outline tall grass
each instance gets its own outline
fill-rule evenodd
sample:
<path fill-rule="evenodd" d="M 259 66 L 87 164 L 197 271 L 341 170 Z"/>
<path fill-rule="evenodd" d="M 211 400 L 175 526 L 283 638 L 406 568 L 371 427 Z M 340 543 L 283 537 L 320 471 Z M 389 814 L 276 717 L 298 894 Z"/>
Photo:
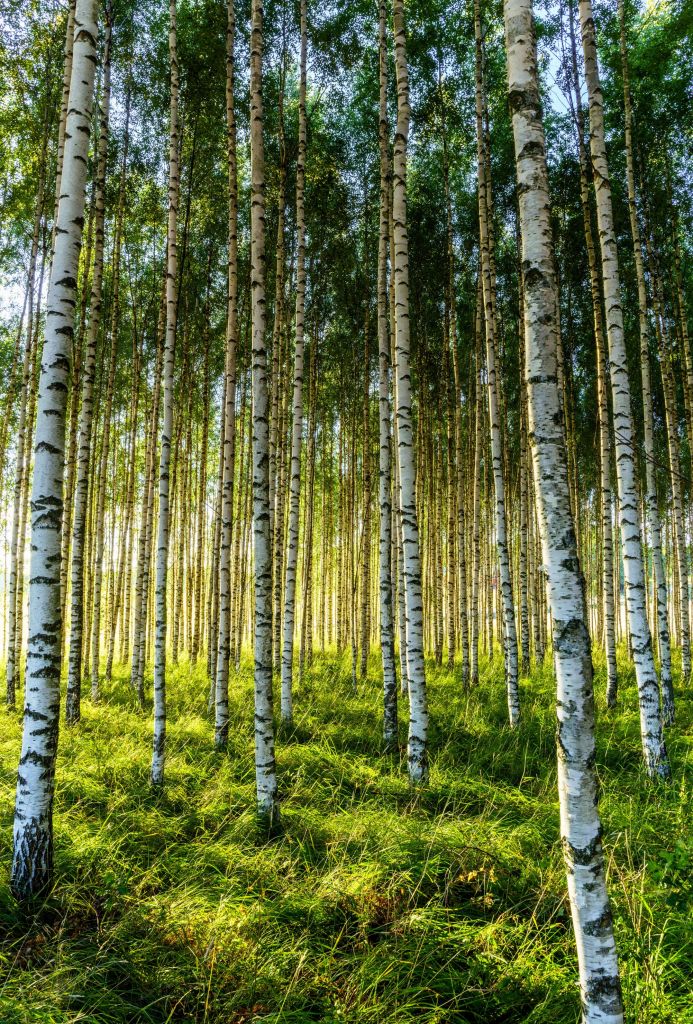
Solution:
<path fill-rule="evenodd" d="M 546 668 L 522 683 L 522 725 L 514 733 L 507 729 L 501 658 L 485 665 L 481 684 L 465 696 L 456 677 L 430 665 L 431 782 L 417 793 L 407 785 L 404 756 L 381 753 L 381 702 L 377 656 L 371 657 L 369 681 L 353 694 L 349 662 L 318 658 L 296 695 L 296 725 L 277 742 L 283 825 L 278 835 L 264 834 L 255 817 L 250 666 L 232 679 L 231 738 L 227 756 L 214 754 L 202 665 L 170 668 L 167 782 L 159 796 L 148 785 L 151 719 L 138 713 L 123 668 L 98 707 L 87 703 L 80 726 L 62 730 L 57 778 L 55 890 L 39 905 L 19 910 L 8 891 L 12 807 L 21 728 L 21 714 L 3 712 L 0 742 L 0 1020 L 5 1024 L 88 1022 L 240 1022 L 384 1024 L 463 1022 L 490 1024 L 574 1024 L 580 1018 L 576 968 L 558 833 L 552 676 Z M 679 692 L 677 724 L 668 738 L 675 780 L 669 787 L 648 783 L 641 767 L 636 695 L 632 675 L 624 661 L 618 712 L 605 712 L 603 670 L 599 667 L 598 770 L 610 883 L 629 1024 L 693 1023 L 693 921 L 690 780 L 691 695 Z"/>

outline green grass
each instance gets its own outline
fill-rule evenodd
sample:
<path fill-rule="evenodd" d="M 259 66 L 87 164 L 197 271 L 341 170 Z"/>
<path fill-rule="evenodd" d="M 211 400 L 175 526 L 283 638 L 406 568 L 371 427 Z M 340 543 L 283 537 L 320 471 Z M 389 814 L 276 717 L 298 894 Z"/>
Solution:
<path fill-rule="evenodd" d="M 296 697 L 296 727 L 277 743 L 284 830 L 274 837 L 264 834 L 255 817 L 249 667 L 232 682 L 232 736 L 227 757 L 213 753 L 202 669 L 181 665 L 169 674 L 170 719 L 166 793 L 157 796 L 148 789 L 151 720 L 136 711 L 123 670 L 98 708 L 86 702 L 80 726 L 62 729 L 57 777 L 55 890 L 40 906 L 20 911 L 8 891 L 12 809 L 21 724 L 19 713 L 2 712 L 0 747 L 0 1020 L 5 1024 L 32 1022 L 241 1022 L 385 1024 L 464 1022 L 491 1024 L 574 1024 L 579 1018 L 576 966 L 558 832 L 551 672 L 545 670 L 522 682 L 523 725 L 513 734 L 507 727 L 500 657 L 486 667 L 481 685 L 466 698 L 453 676 L 430 665 L 431 783 L 419 794 L 409 790 L 403 757 L 381 754 L 378 660 L 371 658 L 371 680 L 353 696 L 348 662 L 318 661 Z M 692 874 L 690 778 L 691 693 L 678 692 L 678 721 L 668 740 L 675 782 L 667 787 L 648 783 L 641 770 L 638 719 L 632 674 L 623 663 L 619 710 L 609 715 L 603 707 L 604 671 L 599 671 L 598 765 L 610 883 L 629 1024 L 693 1023 Z"/>

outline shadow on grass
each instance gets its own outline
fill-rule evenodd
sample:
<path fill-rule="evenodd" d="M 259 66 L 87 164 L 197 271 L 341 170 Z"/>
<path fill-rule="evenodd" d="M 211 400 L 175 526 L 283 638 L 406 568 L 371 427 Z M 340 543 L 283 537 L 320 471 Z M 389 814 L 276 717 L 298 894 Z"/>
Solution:
<path fill-rule="evenodd" d="M 353 693 L 349 658 L 317 658 L 296 692 L 294 724 L 278 731 L 277 757 L 282 801 L 282 827 L 270 833 L 255 816 L 251 673 L 247 663 L 231 679 L 231 729 L 227 752 L 214 752 L 203 665 L 180 664 L 170 669 L 167 784 L 161 793 L 149 787 L 151 721 L 132 698 L 126 670 L 118 670 L 98 707 L 86 702 L 80 726 L 62 732 L 56 791 L 56 884 L 52 893 L 30 908 L 17 908 L 5 880 L 0 888 L 0 1020 L 10 1022 L 306 1022 L 574 1024 L 579 1015 L 575 961 L 558 835 L 552 681 L 549 665 L 522 681 L 522 724 L 509 730 L 500 658 L 483 665 L 481 684 L 465 693 L 456 674 L 429 665 L 431 780 L 425 789 L 411 789 L 406 778 L 406 700 L 400 703 L 400 751 L 383 753 L 377 654 L 372 655 L 366 681 Z M 661 1024 L 688 1020 L 691 892 L 690 808 L 684 774 L 690 766 L 691 701 L 683 694 L 669 741 L 676 781 L 668 788 L 649 786 L 641 769 L 637 700 L 631 675 L 624 665 L 617 713 L 603 709 L 603 667 L 597 658 L 598 756 L 609 875 L 630 1023 Z M 9 864 L 12 804 L 21 725 L 18 713 L 5 713 L 0 750 L 0 842 L 4 864 Z"/>

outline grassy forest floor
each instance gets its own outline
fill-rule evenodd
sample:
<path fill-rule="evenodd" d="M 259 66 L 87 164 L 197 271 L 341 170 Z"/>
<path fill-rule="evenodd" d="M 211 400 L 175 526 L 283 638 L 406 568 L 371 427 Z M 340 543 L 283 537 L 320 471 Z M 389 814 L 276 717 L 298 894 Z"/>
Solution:
<path fill-rule="evenodd" d="M 514 734 L 507 728 L 501 658 L 486 666 L 481 685 L 465 697 L 453 675 L 430 666 L 431 786 L 415 795 L 407 785 L 404 760 L 380 754 L 380 699 L 377 656 L 371 657 L 371 680 L 353 695 L 349 663 L 317 662 L 296 696 L 296 728 L 277 743 L 284 830 L 274 838 L 261 834 L 254 815 L 250 666 L 232 684 L 232 738 L 226 758 L 213 753 L 202 665 L 172 667 L 166 793 L 157 797 L 148 787 L 151 721 L 136 711 L 123 670 L 98 708 L 85 701 L 81 725 L 62 729 L 56 794 L 56 879 L 55 892 L 29 914 L 18 910 L 8 891 L 12 810 L 21 725 L 20 713 L 0 712 L 0 1022 L 11 1024 L 30 1022 L 252 1022 L 371 1024 L 477 1022 L 487 1024 L 575 1024 L 579 1017 L 576 966 L 558 832 L 552 679 L 547 669 L 522 682 L 523 724 Z M 693 1023 L 693 848 L 691 840 L 692 694 L 678 692 L 678 723 L 668 738 L 675 782 L 669 787 L 649 784 L 642 774 L 636 696 L 632 673 L 622 660 L 619 711 L 609 715 L 603 705 L 604 673 L 599 671 L 598 761 L 610 882 L 629 1024 Z"/>

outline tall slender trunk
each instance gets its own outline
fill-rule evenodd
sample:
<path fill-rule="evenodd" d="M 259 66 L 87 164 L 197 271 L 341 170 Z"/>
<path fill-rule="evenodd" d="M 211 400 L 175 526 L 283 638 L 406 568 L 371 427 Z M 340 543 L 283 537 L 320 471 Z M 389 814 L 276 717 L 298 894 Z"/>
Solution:
<path fill-rule="evenodd" d="M 517 639 L 507 531 L 501 425 L 499 405 L 499 386 L 496 369 L 496 316 L 495 277 L 490 223 L 492 217 L 486 163 L 489 155 L 486 150 L 483 125 L 484 93 L 480 6 L 479 0 L 475 0 L 476 76 L 476 108 L 480 241 L 486 344 L 487 383 L 492 465 L 495 494 L 495 521 L 499 571 L 502 600 L 506 683 L 510 726 L 515 728 L 520 718 L 518 682 L 518 662 Z"/>
<path fill-rule="evenodd" d="M 228 738 L 228 687 L 230 652 L 231 614 L 231 590 L 230 567 L 233 520 L 233 503 L 235 456 L 235 429 L 236 355 L 238 324 L 238 241 L 237 236 L 238 202 L 236 132 L 234 90 L 235 72 L 235 25 L 234 0 L 227 1 L 226 55 L 226 121 L 227 143 L 228 210 L 227 321 L 226 325 L 225 402 L 223 421 L 223 471 L 221 503 L 221 532 L 219 554 L 219 602 L 218 651 L 216 663 L 215 702 L 215 745 L 219 750 L 225 748 Z"/>
<path fill-rule="evenodd" d="M 94 257 L 86 348 L 81 375 L 81 402 L 79 416 L 78 461 L 75 488 L 72 532 L 70 638 L 66 703 L 66 719 L 69 725 L 76 723 L 80 716 L 84 611 L 84 560 L 90 471 L 96 350 L 101 320 L 104 258 L 105 190 L 109 134 L 111 54 L 111 25 L 108 21 L 105 35 L 97 170 L 95 186 Z"/>
<path fill-rule="evenodd" d="M 209 294 L 210 288 L 211 256 L 210 258 L 205 307 L 202 397 L 202 423 L 200 444 L 197 512 L 195 531 L 195 561 L 192 593 L 190 656 L 192 661 L 196 662 L 201 646 L 203 611 L 203 587 L 205 559 L 205 530 L 207 518 L 206 512 L 208 443 L 209 439 L 210 397 L 210 301 Z"/>
<path fill-rule="evenodd" d="M 266 317 L 265 190 L 262 87 L 263 11 L 262 0 L 252 0 L 250 57 L 251 155 L 251 245 L 252 355 L 253 537 L 255 581 L 254 620 L 255 758 L 257 803 L 259 815 L 271 824 L 279 819 L 279 810 L 275 762 L 272 681 L 272 557 L 270 523 L 268 408 L 267 365 L 265 333 Z"/>
<path fill-rule="evenodd" d="M 387 106 L 387 0 L 379 0 L 379 85 L 380 213 L 379 230 L 377 300 L 379 357 L 379 580 L 381 653 L 383 669 L 383 738 L 386 751 L 396 749 L 398 741 L 398 717 L 393 614 L 392 561 L 392 516 L 390 370 L 390 337 L 388 325 L 388 300 L 387 267 L 389 236 L 389 208 L 391 188 L 391 174 L 389 154 L 389 128 Z"/>
<path fill-rule="evenodd" d="M 159 471 L 159 511 L 157 533 L 156 583 L 155 593 L 156 615 L 154 682 L 154 722 L 151 784 L 161 788 L 164 780 L 166 729 L 166 652 L 167 630 L 167 580 L 169 545 L 169 480 L 174 397 L 173 388 L 177 310 L 178 257 L 177 252 L 177 221 L 180 191 L 179 172 L 179 75 L 177 51 L 177 33 L 176 0 L 169 0 L 170 113 L 166 289 L 166 329 L 163 374 L 164 396 Z"/>
<path fill-rule="evenodd" d="M 674 717 L 674 699 L 671 667 L 670 642 L 667 609 L 667 589 L 662 555 L 661 530 L 656 490 L 650 357 L 649 352 L 649 326 L 645 277 L 636 199 L 632 133 L 632 115 L 625 21 L 623 0 L 617 0 L 620 25 L 620 41 L 624 96 L 626 164 L 629 214 L 638 292 L 638 315 L 643 401 L 643 409 L 646 493 L 645 497 L 655 578 L 658 639 L 664 723 L 670 724 Z M 687 367 L 691 355 L 687 349 Z"/>
<path fill-rule="evenodd" d="M 553 626 L 555 671 L 557 680 L 558 756 L 558 782 L 563 846 L 574 931 L 577 945 L 584 1024 L 622 1024 L 623 1014 L 617 956 L 607 889 L 597 799 L 592 662 L 584 590 L 571 507 L 566 447 L 558 379 L 558 309 L 547 170 L 531 0 L 505 0 L 505 21 L 509 100 L 514 136 L 522 244 L 526 352 L 524 372 L 528 397 L 529 423 L 542 548 Z"/>
<path fill-rule="evenodd" d="M 31 508 L 31 565 L 29 589 L 29 636 L 26 673 L 24 726 L 16 792 L 11 889 L 18 899 L 28 898 L 47 886 L 51 879 L 53 862 L 52 814 L 59 717 L 61 656 L 60 567 L 66 399 L 70 367 L 77 276 L 84 218 L 88 147 L 91 124 L 97 40 L 96 3 L 92 0 L 77 0 L 75 15 L 75 37 L 55 246 L 46 306 L 46 325 L 40 376 Z"/>
<path fill-rule="evenodd" d="M 91 298 L 91 281 L 90 276 L 93 250 L 96 197 L 96 189 L 92 188 L 88 221 L 81 291 L 81 304 L 78 333 L 73 348 L 72 375 L 69 402 L 70 413 L 68 445 L 66 459 L 66 476 L 64 496 L 64 513 L 62 535 L 61 564 L 61 616 L 63 627 L 63 643 L 65 631 L 65 614 L 68 578 L 71 567 L 71 543 L 72 539 L 74 494 L 76 483 L 79 420 L 83 362 L 88 315 L 87 311 Z"/>
<path fill-rule="evenodd" d="M 303 429 L 303 395 L 304 333 L 306 279 L 305 257 L 306 245 L 306 233 L 304 199 L 306 151 L 306 106 L 307 38 L 306 0 L 300 0 L 300 24 L 301 38 L 300 61 L 298 149 L 296 173 L 296 209 L 297 243 L 293 406 L 290 481 L 290 498 L 288 540 L 286 562 L 283 639 L 281 666 L 281 717 L 284 722 L 290 723 L 293 715 L 293 655 L 297 558 L 298 560 L 302 433 Z"/>
<path fill-rule="evenodd" d="M 111 420 L 114 394 L 120 321 L 120 276 L 128 149 L 128 124 L 126 120 L 125 137 L 122 157 L 112 265 L 113 284 L 112 289 L 112 304 L 110 326 L 110 349 L 103 418 L 103 432 L 96 488 L 95 556 L 93 580 L 93 612 L 91 628 L 91 696 L 93 701 L 99 700 L 100 672 L 100 648 L 102 628 L 101 615 L 105 544 L 105 508 L 108 479 L 108 460 L 110 452 Z M 79 695 L 75 694 L 76 707 L 74 714 L 79 718 Z"/>
<path fill-rule="evenodd" d="M 136 336 L 133 336 L 131 393 L 129 438 L 127 450 L 124 454 L 124 506 L 120 532 L 117 570 L 113 578 L 114 590 L 110 621 L 105 672 L 106 683 L 111 681 L 115 649 L 116 634 L 120 617 L 121 648 L 126 649 L 129 645 L 129 593 L 131 586 L 131 558 L 130 541 L 134 502 L 138 417 L 140 393 L 140 359 Z"/>
<path fill-rule="evenodd" d="M 671 345 L 665 317 L 659 273 L 651 243 L 646 232 L 645 242 L 653 293 L 653 301 L 664 398 L 666 432 L 671 486 L 671 514 L 677 575 L 676 594 L 678 598 L 679 637 L 682 651 L 682 674 L 684 681 L 690 677 L 690 632 L 688 566 L 682 469 L 680 455 L 678 414 Z M 662 682 L 663 714 L 665 719 L 672 719 L 674 710 L 673 688 L 670 680 L 667 688 Z"/>
<path fill-rule="evenodd" d="M 157 328 L 153 391 L 148 443 L 146 451 L 141 523 L 138 544 L 137 571 L 135 581 L 135 595 L 133 629 L 133 651 L 131 669 L 131 686 L 137 695 L 140 707 L 144 707 L 144 672 L 147 614 L 149 603 L 149 583 L 152 543 L 155 475 L 157 463 L 157 443 L 159 424 L 159 411 L 163 354 L 163 345 L 166 317 L 165 280 L 161 298 L 159 320 Z"/>
<path fill-rule="evenodd" d="M 475 323 L 475 423 L 474 446 L 473 499 L 471 603 L 470 611 L 471 619 L 470 642 L 470 682 L 473 687 L 479 683 L 479 657 L 481 560 L 481 507 L 483 428 L 483 375 L 481 348 L 482 296 L 482 281 L 479 273 L 477 284 Z"/>
<path fill-rule="evenodd" d="M 404 594 L 406 609 L 406 647 L 410 710 L 408 748 L 409 777 L 412 783 L 426 782 L 428 778 L 428 762 L 427 747 L 428 717 L 424 658 L 422 588 L 418 521 L 416 503 L 416 466 L 412 422 L 412 396 L 410 362 L 409 283 L 406 173 L 410 112 L 404 7 L 403 0 L 393 0 L 396 74 L 397 80 L 397 115 L 393 159 L 393 205 L 396 362 L 397 387 L 396 392 L 397 446 L 399 473 L 400 509 L 403 549 Z"/>
<path fill-rule="evenodd" d="M 299 680 L 303 675 L 305 664 L 312 662 L 312 601 L 314 494 L 317 370 L 318 351 L 316 328 L 310 351 L 309 403 L 310 413 L 308 424 L 308 445 L 306 459 L 307 476 L 306 487 L 306 507 L 304 543 L 303 586 L 303 610 L 299 650 Z"/>
<path fill-rule="evenodd" d="M 592 227 L 592 217 L 589 194 L 589 162 L 584 140 L 584 116 L 580 93 L 576 49 L 571 6 L 570 23 L 573 81 L 575 96 L 580 172 L 580 192 L 590 283 L 596 351 L 600 482 L 600 515 L 602 550 L 602 599 L 607 676 L 607 703 L 610 708 L 616 706 L 617 678 L 613 560 L 610 429 L 608 411 L 606 367 L 606 349 L 600 280 Z"/>
<path fill-rule="evenodd" d="M 284 95 L 286 76 L 286 49 L 284 45 L 282 52 L 277 113 L 278 121 L 279 171 L 277 211 L 277 232 L 275 252 L 275 288 L 271 362 L 271 373 L 268 385 L 270 409 L 269 434 L 269 467 L 270 541 L 272 552 L 273 587 L 272 664 L 278 668 L 281 655 L 281 561 L 284 529 L 283 510 L 284 495 L 281 480 L 284 449 L 283 413 L 284 403 L 283 372 L 285 249 L 286 191 L 287 161 L 284 120 Z"/>
<path fill-rule="evenodd" d="M 671 774 L 663 737 L 658 686 L 645 600 L 645 582 L 639 518 L 631 398 L 620 295 L 620 281 L 604 130 L 603 99 L 598 67 L 595 31 L 591 0 L 580 0 L 580 15 L 590 120 L 590 146 L 594 175 L 610 368 L 622 544 L 624 551 L 624 573 L 626 585 L 626 605 L 639 697 L 641 728 L 644 756 L 648 774 L 667 778 Z"/>
<path fill-rule="evenodd" d="M 66 32 L 64 50 L 62 90 L 57 146 L 55 194 L 55 203 L 53 223 L 53 236 L 51 246 L 53 250 L 57 227 L 59 204 L 61 194 L 63 169 L 65 154 L 66 132 L 69 110 L 69 101 L 71 86 L 75 36 L 76 0 L 70 0 L 67 13 Z"/>
<path fill-rule="evenodd" d="M 24 570 L 22 537 L 25 527 L 22 514 L 23 496 L 27 484 L 24 463 L 28 472 L 30 440 L 32 421 L 29 398 L 33 383 L 32 371 L 37 339 L 34 327 L 34 300 L 36 292 L 36 272 L 45 194 L 48 120 L 46 120 L 39 173 L 38 192 L 35 211 L 28 271 L 26 332 L 22 365 L 18 415 L 16 428 L 17 448 L 13 495 L 12 529 L 10 543 L 10 562 L 8 588 L 8 631 L 6 673 L 6 699 L 9 707 L 15 706 L 21 648 L 23 612 L 22 585 Z"/>
<path fill-rule="evenodd" d="M 371 497 L 370 414 L 370 324 L 369 283 L 366 279 L 365 286 L 364 361 L 363 384 L 363 411 L 362 428 L 363 438 L 362 461 L 362 482 L 363 532 L 359 606 L 359 676 L 361 680 L 366 680 L 370 637 L 370 575 Z M 368 267 L 368 218 L 365 210 L 365 231 L 364 262 Z"/>

